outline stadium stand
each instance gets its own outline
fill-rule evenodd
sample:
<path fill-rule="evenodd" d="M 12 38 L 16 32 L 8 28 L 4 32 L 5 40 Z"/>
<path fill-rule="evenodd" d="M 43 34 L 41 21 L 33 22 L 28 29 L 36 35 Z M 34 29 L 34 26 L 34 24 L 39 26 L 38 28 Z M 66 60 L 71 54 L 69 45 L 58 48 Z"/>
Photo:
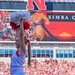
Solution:
<path fill-rule="evenodd" d="M 70 62 L 62 60 L 58 61 L 51 58 L 50 59 L 46 59 L 38 61 L 37 59 L 33 59 L 31 63 L 31 67 L 27 67 L 27 61 L 25 61 L 24 67 L 24 71 L 26 74 L 27 75 L 75 75 L 75 62 Z M 9 66 L 11 65 L 8 63 L 6 63 L 2 61 L 0 61 L 0 75 L 10 75 L 10 70 L 9 72 L 10 68 Z"/>
<path fill-rule="evenodd" d="M 74 11 L 75 10 L 74 6 L 75 8 L 75 0 L 45 0 L 45 3 L 47 7 L 47 10 L 58 10 L 61 11 L 59 10 L 68 11 Z M 16 10 L 21 10 L 19 9 L 23 10 L 26 10 L 27 2 L 27 0 L 23 1 L 25 0 L 6 0 L 8 1 L 4 0 L 5 1 L 1 0 L 0 1 L 0 9 L 2 9 L 6 10 L 4 9 L 8 10 L 6 9 L 11 10 L 9 9 Z M 39 10 L 35 3 L 33 3 L 35 7 L 34 6 L 34 10 Z"/>
<path fill-rule="evenodd" d="M 69 43 L 65 42 L 66 43 L 62 42 L 52 42 L 54 43 L 50 42 L 52 43 L 48 42 L 32 42 L 31 40 L 31 52 L 32 54 L 31 67 L 28 67 L 27 64 L 27 58 L 26 56 L 24 67 L 24 71 L 26 74 L 27 75 L 75 75 L 75 61 L 74 57 L 75 55 L 75 45 L 74 43 L 70 43 L 69 41 Z M 0 75 L 10 75 L 10 62 L 12 53 L 13 53 L 16 49 L 14 45 L 14 41 L 8 41 L 10 42 L 6 41 L 0 41 Z"/>
<path fill-rule="evenodd" d="M 34 43 L 32 40 L 31 42 L 31 48 L 32 56 L 31 67 L 28 67 L 27 64 L 27 56 L 26 58 L 24 66 L 24 70 L 26 74 L 27 75 L 75 75 L 75 42 L 54 42 L 56 41 L 52 42 L 37 42 L 35 39 Z M 8 12 L 7 9 L 12 9 L 13 12 L 13 9 L 18 10 L 16 9 L 20 10 L 19 9 L 23 10 L 27 9 L 25 7 L 27 4 L 26 0 L 0 0 L 0 9 L 2 10 L 4 10 L 2 9 L 7 10 L 4 12 L 5 16 L 1 16 L 0 14 L 0 75 L 10 75 L 10 62 L 12 53 L 16 50 L 15 45 L 14 47 L 15 33 L 14 31 L 12 36 L 10 33 L 8 34 L 4 32 L 2 34 L 2 31 L 6 29 L 5 26 L 5 25 L 7 21 L 8 20 L 4 20 L 6 19 L 4 18 L 9 19 L 9 18 L 10 17 L 5 15 L 9 15 L 10 12 Z M 48 7 L 50 7 L 50 3 L 52 4 L 51 6 L 52 7 L 47 9 L 49 10 L 58 11 L 62 10 L 60 11 L 73 11 L 75 10 L 74 6 L 75 8 L 75 0 L 44 0 L 46 1 L 46 5 L 48 5 Z M 34 39 L 32 38 L 33 41 Z"/>

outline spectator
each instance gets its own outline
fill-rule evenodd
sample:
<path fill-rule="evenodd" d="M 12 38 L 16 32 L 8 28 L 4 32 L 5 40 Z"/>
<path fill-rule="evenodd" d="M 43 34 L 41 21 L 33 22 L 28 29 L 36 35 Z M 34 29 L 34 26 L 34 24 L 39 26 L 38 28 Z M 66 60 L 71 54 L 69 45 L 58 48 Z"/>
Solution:
<path fill-rule="evenodd" d="M 26 74 L 27 75 L 75 75 L 75 62 L 71 62 L 63 60 L 58 61 L 50 58 L 51 59 L 43 59 L 45 60 L 41 59 L 41 60 L 36 59 L 32 59 L 31 66 L 32 67 L 27 67 L 27 59 L 25 62 L 24 67 L 24 71 Z M 9 68 L 9 63 L 7 63 L 0 61 L 0 75 L 4 75 L 2 74 L 6 75 L 10 75 Z"/>

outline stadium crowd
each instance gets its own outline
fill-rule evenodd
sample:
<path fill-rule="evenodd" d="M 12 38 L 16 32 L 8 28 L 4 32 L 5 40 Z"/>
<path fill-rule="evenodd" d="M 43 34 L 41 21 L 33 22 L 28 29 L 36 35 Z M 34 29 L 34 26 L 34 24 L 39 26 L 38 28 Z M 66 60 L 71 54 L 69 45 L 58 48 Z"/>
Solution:
<path fill-rule="evenodd" d="M 75 75 L 75 62 L 71 62 L 64 60 L 56 61 L 58 60 L 54 59 L 50 58 L 51 59 L 43 59 L 39 61 L 36 59 L 32 59 L 31 64 L 31 65 L 29 68 L 27 65 L 27 61 L 25 61 L 24 68 L 24 72 L 25 70 L 26 75 Z M 2 61 L 0 61 L 0 75 L 10 75 L 10 64 Z"/>
<path fill-rule="evenodd" d="M 0 11 L 0 41 L 14 41 L 15 40 L 15 36 L 16 32 L 13 30 L 12 29 L 10 25 L 10 13 L 12 12 L 4 11 Z M 33 25 L 32 27 L 31 25 L 30 30 L 26 30 L 25 33 L 28 38 L 30 38 L 30 40 L 34 41 L 35 40 L 32 35 L 32 31 L 31 33 L 32 29 Z"/>
<path fill-rule="evenodd" d="M 2 12 L 1 10 L 0 15 L 0 40 L 2 41 L 7 40 L 11 41 L 9 40 L 14 40 L 15 39 L 14 35 L 15 37 L 15 31 L 14 33 L 10 25 L 10 15 L 9 17 L 10 12 L 5 11 L 7 12 Z"/>

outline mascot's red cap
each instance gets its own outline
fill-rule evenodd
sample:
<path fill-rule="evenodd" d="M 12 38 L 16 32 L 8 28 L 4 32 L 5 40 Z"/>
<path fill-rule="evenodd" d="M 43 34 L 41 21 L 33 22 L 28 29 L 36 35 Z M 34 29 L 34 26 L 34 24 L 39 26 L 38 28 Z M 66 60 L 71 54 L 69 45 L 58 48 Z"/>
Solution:
<path fill-rule="evenodd" d="M 10 26 L 11 26 L 13 30 L 15 30 L 21 26 L 19 25 L 17 26 L 14 22 L 10 21 Z M 24 31 L 25 30 L 30 28 L 30 24 L 28 23 L 29 22 L 24 20 L 23 23 L 24 27 Z"/>

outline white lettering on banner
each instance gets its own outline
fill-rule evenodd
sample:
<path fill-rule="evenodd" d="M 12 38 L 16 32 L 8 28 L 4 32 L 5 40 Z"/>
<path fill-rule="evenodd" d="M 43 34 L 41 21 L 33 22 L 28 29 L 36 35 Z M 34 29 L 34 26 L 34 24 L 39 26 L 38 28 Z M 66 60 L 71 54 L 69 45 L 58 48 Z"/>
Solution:
<path fill-rule="evenodd" d="M 54 20 L 69 20 L 69 17 L 68 16 L 60 15 L 48 15 L 48 18 Z"/>
<path fill-rule="evenodd" d="M 75 20 L 75 15 L 71 17 L 73 18 L 71 19 Z"/>

